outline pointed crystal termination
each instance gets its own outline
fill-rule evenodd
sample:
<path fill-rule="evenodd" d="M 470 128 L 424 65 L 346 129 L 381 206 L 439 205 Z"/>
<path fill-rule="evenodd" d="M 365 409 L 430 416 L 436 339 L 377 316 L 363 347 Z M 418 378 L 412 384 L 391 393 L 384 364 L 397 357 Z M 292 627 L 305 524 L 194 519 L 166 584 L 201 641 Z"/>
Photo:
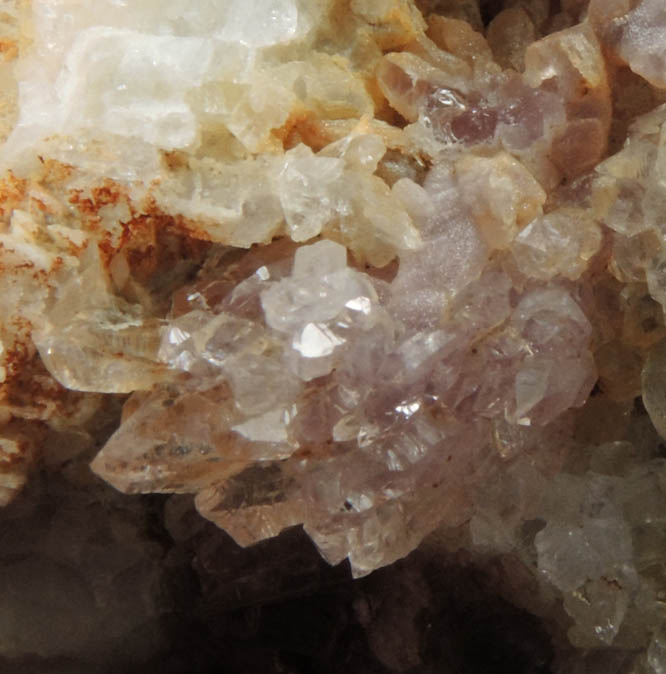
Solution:
<path fill-rule="evenodd" d="M 567 409 L 582 403 L 592 384 L 594 370 L 589 353 L 590 323 L 563 285 L 551 284 L 510 299 L 511 281 L 502 271 L 481 272 L 479 252 L 486 247 L 450 238 L 459 247 L 461 277 L 441 278 L 436 285 L 439 308 L 430 327 L 412 323 L 393 298 L 421 288 L 428 278 L 400 273 L 388 284 L 352 267 L 345 247 L 328 239 L 286 250 L 283 259 L 263 264 L 261 249 L 252 254 L 256 271 L 211 302 L 200 292 L 189 292 L 193 307 L 166 321 L 158 355 L 173 377 L 150 393 L 136 393 L 129 404 L 126 419 L 92 464 L 96 472 L 124 491 L 196 491 L 198 508 L 245 545 L 301 523 L 332 563 L 349 556 L 355 573 L 361 575 L 404 554 L 442 521 L 458 522 L 469 514 L 475 488 L 490 460 L 490 420 L 504 418 L 515 424 L 540 426 L 550 422 Z M 474 228 L 469 215 L 455 211 L 431 216 L 425 230 L 432 241 L 447 240 L 449 229 Z M 260 466 L 273 476 L 262 488 L 256 469 Z M 197 282 L 199 287 L 213 289 L 219 283 L 214 276 Z M 414 261 L 437 253 L 425 248 L 413 254 Z M 455 198 L 461 188 L 453 183 L 447 198 Z M 425 476 L 437 487 L 422 490 Z"/>
<path fill-rule="evenodd" d="M 24 5 L 6 0 L 0 12 L 0 78 L 6 95 L 0 121 L 0 285 L 0 503 L 16 495 L 36 460 L 58 466 L 75 452 L 91 451 L 97 412 L 117 394 L 128 395 L 119 424 L 92 464 L 94 471 L 123 492 L 193 493 L 200 512 L 246 546 L 300 524 L 331 564 L 348 558 L 355 575 L 364 575 L 407 554 L 428 537 L 428 545 L 471 550 L 473 559 L 493 559 L 494 575 L 513 602 L 558 627 L 557 644 L 571 643 L 557 671 L 657 673 L 663 669 L 664 511 L 666 239 L 666 95 L 663 3 L 657 0 L 504 0 L 269 0 L 186 2 L 182 0 L 35 0 Z"/>

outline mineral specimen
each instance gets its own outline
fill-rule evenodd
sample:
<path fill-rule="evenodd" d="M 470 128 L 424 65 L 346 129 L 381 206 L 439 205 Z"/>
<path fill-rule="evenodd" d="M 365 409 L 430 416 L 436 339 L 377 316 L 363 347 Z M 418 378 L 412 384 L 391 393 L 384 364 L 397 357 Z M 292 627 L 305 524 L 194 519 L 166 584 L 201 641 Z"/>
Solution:
<path fill-rule="evenodd" d="M 0 501 L 7 504 L 20 489 L 32 465 L 58 466 L 94 447 L 93 419 L 114 395 L 128 395 L 119 424 L 92 463 L 92 471 L 124 493 L 193 493 L 198 510 L 246 547 L 300 524 L 330 564 L 347 559 L 357 577 L 402 558 L 421 544 L 502 560 L 501 581 L 511 602 L 544 619 L 560 655 L 559 672 L 666 672 L 666 466 L 661 438 L 666 438 L 666 220 L 666 14 L 659 0 L 454 2 L 399 0 L 207 0 L 96 0 L 6 0 L 0 4 L 3 106 L 0 198 L 0 382 Z M 583 652 L 608 653 L 597 662 Z"/>

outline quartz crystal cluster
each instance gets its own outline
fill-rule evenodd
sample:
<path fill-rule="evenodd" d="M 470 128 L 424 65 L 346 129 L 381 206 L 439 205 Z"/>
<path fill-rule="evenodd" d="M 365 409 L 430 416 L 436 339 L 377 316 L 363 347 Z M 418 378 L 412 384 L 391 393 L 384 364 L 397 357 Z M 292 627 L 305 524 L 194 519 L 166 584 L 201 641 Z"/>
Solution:
<path fill-rule="evenodd" d="M 119 425 L 92 462 L 92 471 L 124 493 L 193 493 L 198 510 L 245 547 L 301 524 L 328 562 L 348 561 L 358 577 L 407 555 L 423 541 L 498 560 L 509 600 L 543 619 L 560 651 L 560 672 L 666 673 L 666 368 L 666 13 L 661 0 L 507 0 L 503 2 L 412 0 L 95 0 L 3 0 L 0 4 L 1 137 L 0 230 L 0 501 L 10 502 L 34 465 L 58 466 L 95 446 L 91 422 L 112 397 L 126 397 Z"/>

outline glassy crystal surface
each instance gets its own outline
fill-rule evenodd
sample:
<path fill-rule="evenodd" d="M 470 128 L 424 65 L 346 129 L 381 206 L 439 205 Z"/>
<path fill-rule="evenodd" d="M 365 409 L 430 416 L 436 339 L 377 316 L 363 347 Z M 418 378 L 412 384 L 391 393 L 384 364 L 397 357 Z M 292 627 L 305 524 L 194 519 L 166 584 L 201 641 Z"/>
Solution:
<path fill-rule="evenodd" d="M 514 604 L 543 619 L 558 647 L 560 672 L 664 672 L 665 577 L 666 299 L 666 14 L 659 0 L 454 2 L 382 0 L 161 1 L 7 0 L 0 4 L 0 79 L 6 92 L 0 118 L 0 505 L 17 497 L 33 468 L 59 466 L 89 451 L 94 473 L 124 493 L 192 494 L 198 511 L 246 548 L 300 525 L 331 565 L 347 560 L 358 578 L 428 545 L 497 564 L 496 583 Z M 98 413 L 122 395 L 123 412 L 101 442 L 90 429 Z M 377 657 L 398 672 L 418 666 L 419 651 L 406 648 L 403 662 L 376 638 Z M 412 606 L 407 632 L 421 609 Z"/>

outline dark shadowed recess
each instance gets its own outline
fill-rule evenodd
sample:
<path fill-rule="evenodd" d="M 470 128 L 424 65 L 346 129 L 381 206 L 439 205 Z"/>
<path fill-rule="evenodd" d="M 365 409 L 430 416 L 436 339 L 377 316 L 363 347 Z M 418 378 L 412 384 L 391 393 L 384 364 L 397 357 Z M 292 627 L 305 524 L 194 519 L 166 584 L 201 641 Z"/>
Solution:
<path fill-rule="evenodd" d="M 480 5 L 481 19 L 486 27 L 501 10 L 510 5 L 504 0 L 480 0 L 479 7 Z M 560 0 L 550 0 L 550 12 L 551 16 L 561 11 L 561 4 Z"/>
<path fill-rule="evenodd" d="M 164 496 L 124 496 L 93 480 L 74 481 L 54 474 L 37 476 L 19 500 L 0 512 L 0 672 L 8 674 L 188 673 L 311 674 L 421 674 L 548 674 L 551 655 L 548 637 L 536 619 L 512 606 L 495 594 L 481 569 L 418 550 L 408 558 L 354 582 L 345 563 L 333 568 L 323 562 L 305 534 L 298 527 L 248 549 L 239 548 L 226 534 L 196 515 L 187 496 L 170 501 Z"/>
<path fill-rule="evenodd" d="M 505 4 L 503 0 L 482 0 L 480 4 L 481 17 L 483 22 L 486 27 L 490 22 L 503 8 Z"/>

